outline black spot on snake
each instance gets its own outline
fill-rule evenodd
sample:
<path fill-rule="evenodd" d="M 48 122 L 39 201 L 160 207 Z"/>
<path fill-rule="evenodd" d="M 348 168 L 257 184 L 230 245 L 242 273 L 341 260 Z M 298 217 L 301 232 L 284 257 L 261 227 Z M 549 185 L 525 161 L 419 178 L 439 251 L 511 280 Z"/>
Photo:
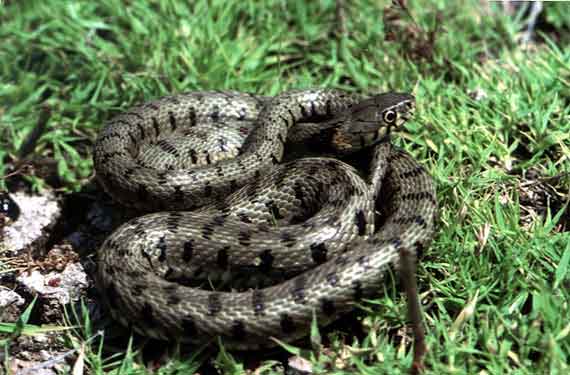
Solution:
<path fill-rule="evenodd" d="M 264 303 L 265 297 L 262 291 L 260 290 L 255 289 L 252 293 L 252 304 L 254 312 L 256 316 L 264 315 L 265 313 L 264 309 L 265 309 Z"/>
<path fill-rule="evenodd" d="M 284 123 L 288 128 L 289 126 L 289 120 L 283 116 L 280 115 L 279 117 Z"/>
<path fill-rule="evenodd" d="M 327 99 L 325 105 L 326 111 L 326 115 L 330 117 L 334 116 L 333 115 L 332 107 L 331 104 L 332 104 L 330 99 Z"/>
<path fill-rule="evenodd" d="M 139 131 L 139 136 L 141 140 L 145 138 L 145 132 L 143 126 L 139 123 L 136 124 L 136 125 Z"/>
<path fill-rule="evenodd" d="M 413 169 L 409 170 L 405 172 L 400 173 L 398 177 L 402 179 L 413 178 L 418 176 L 424 173 L 424 169 L 420 166 L 418 166 Z"/>
<path fill-rule="evenodd" d="M 167 182 L 167 172 L 163 171 L 161 171 L 157 173 L 157 182 L 161 185 L 165 185 Z"/>
<path fill-rule="evenodd" d="M 225 247 L 219 250 L 217 254 L 217 259 L 216 261 L 218 266 L 222 269 L 227 269 L 228 265 L 229 254 L 228 251 L 230 248 L 230 246 L 225 246 Z"/>
<path fill-rule="evenodd" d="M 318 111 L 316 109 L 314 101 L 312 101 L 310 102 L 311 112 L 311 116 L 313 116 L 313 117 L 318 115 Z"/>
<path fill-rule="evenodd" d="M 362 209 L 361 209 L 356 212 L 355 217 L 355 223 L 358 229 L 358 236 L 362 236 L 366 234 L 366 220 L 364 212 Z"/>
<path fill-rule="evenodd" d="M 230 180 L 229 184 L 230 186 L 230 190 L 233 191 L 237 190 L 238 188 L 237 182 L 234 180 Z"/>
<path fill-rule="evenodd" d="M 149 108 L 153 110 L 158 111 L 160 109 L 159 105 L 154 102 L 146 102 L 148 103 L 144 103 L 143 106 L 145 108 Z"/>
<path fill-rule="evenodd" d="M 222 309 L 221 301 L 220 296 L 218 293 L 211 293 L 208 298 L 208 313 L 210 316 L 214 316 L 218 314 Z"/>
<path fill-rule="evenodd" d="M 189 106 L 189 116 L 190 126 L 192 127 L 196 126 L 196 113 L 195 108 L 191 106 L 190 108 Z"/>
<path fill-rule="evenodd" d="M 196 164 L 198 161 L 197 153 L 196 150 L 192 149 L 189 150 L 189 155 L 191 159 L 192 163 L 192 164 Z"/>
<path fill-rule="evenodd" d="M 247 247 L 251 245 L 251 235 L 249 232 L 245 231 L 240 231 L 238 235 L 238 240 L 239 244 L 245 247 Z"/>
<path fill-rule="evenodd" d="M 321 309 L 323 313 L 327 316 L 331 316 L 335 314 L 336 310 L 336 308 L 333 301 L 330 300 L 326 298 L 321 299 Z"/>
<path fill-rule="evenodd" d="M 227 143 L 225 139 L 224 138 L 220 138 L 218 139 L 219 147 L 221 152 L 226 152 L 227 148 L 226 150 Z"/>
<path fill-rule="evenodd" d="M 283 134 L 279 132 L 277 136 L 278 140 L 284 145 L 285 145 L 286 141 L 283 136 Z"/>
<path fill-rule="evenodd" d="M 421 191 L 421 192 L 402 194 L 400 197 L 401 200 L 428 200 L 432 203 L 436 203 L 435 199 L 430 192 L 426 191 Z"/>
<path fill-rule="evenodd" d="M 219 120 L 220 116 L 220 107 L 216 105 L 214 106 L 213 106 L 211 114 L 210 113 L 210 118 L 211 118 L 213 122 L 217 122 Z"/>
<path fill-rule="evenodd" d="M 260 262 L 259 267 L 262 272 L 267 272 L 271 270 L 273 264 L 274 258 L 274 257 L 271 253 L 271 249 L 267 249 L 267 250 L 262 251 L 259 256 Z"/>
<path fill-rule="evenodd" d="M 307 118 L 309 115 L 306 109 L 302 104 L 298 104 L 299 107 L 302 115 L 305 118 Z"/>
<path fill-rule="evenodd" d="M 245 327 L 243 322 L 239 320 L 235 320 L 232 324 L 231 330 L 231 334 L 234 339 L 239 340 L 243 340 L 246 336 Z"/>
<path fill-rule="evenodd" d="M 151 119 L 152 123 L 155 133 L 155 137 L 158 137 L 160 133 L 160 127 L 157 119 L 154 115 Z"/>
<path fill-rule="evenodd" d="M 176 118 L 173 112 L 171 111 L 169 111 L 168 114 L 169 118 L 169 122 L 171 126 L 171 130 L 174 131 L 175 131 L 177 127 Z"/>
<path fill-rule="evenodd" d="M 280 323 L 281 331 L 285 334 L 289 334 L 295 331 L 295 324 L 291 317 L 288 314 L 284 313 L 280 315 Z"/>
<path fill-rule="evenodd" d="M 194 247 L 193 239 L 189 239 L 191 240 L 186 241 L 183 246 L 183 252 L 182 257 L 183 261 L 187 263 L 188 262 L 192 259 Z"/>
<path fill-rule="evenodd" d="M 328 250 L 325 245 L 325 244 L 321 242 L 322 243 L 312 243 L 310 246 L 311 256 L 313 260 L 316 264 L 320 264 L 325 262 L 327 259 L 327 254 Z"/>
<path fill-rule="evenodd" d="M 208 224 L 203 225 L 201 232 L 202 238 L 206 240 L 210 240 L 213 233 L 214 233 L 214 229 L 211 224 L 207 223 Z"/>
<path fill-rule="evenodd" d="M 180 221 L 182 217 L 181 213 L 176 212 L 172 212 L 170 213 L 169 213 L 167 218 L 166 221 L 166 226 L 169 231 L 173 233 L 176 233 L 179 227 Z"/>
<path fill-rule="evenodd" d="M 144 121 L 144 117 L 137 112 L 133 111 L 128 111 L 123 114 L 135 117 L 141 121 Z"/>
<path fill-rule="evenodd" d="M 304 275 L 298 275 L 294 280 L 294 286 L 292 290 L 291 289 L 291 294 L 295 303 L 302 304 L 306 302 L 305 298 L 305 294 L 306 278 Z"/>
<path fill-rule="evenodd" d="M 208 163 L 208 165 L 212 163 L 211 158 L 211 156 L 209 152 L 205 152 L 205 161 L 207 165 Z"/>
<path fill-rule="evenodd" d="M 291 118 L 291 121 L 295 121 L 296 119 L 296 117 L 292 111 L 293 110 L 288 109 L 288 112 Z"/>

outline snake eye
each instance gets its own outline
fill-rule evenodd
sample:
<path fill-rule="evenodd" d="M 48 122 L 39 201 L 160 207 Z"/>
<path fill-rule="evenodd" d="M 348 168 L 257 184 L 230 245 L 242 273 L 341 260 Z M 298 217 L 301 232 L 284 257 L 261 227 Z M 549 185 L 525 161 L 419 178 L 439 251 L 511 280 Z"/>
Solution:
<path fill-rule="evenodd" d="M 390 111 L 386 111 L 383 115 L 383 118 L 386 123 L 390 124 L 394 123 L 397 117 L 397 115 L 395 111 L 389 110 Z"/>

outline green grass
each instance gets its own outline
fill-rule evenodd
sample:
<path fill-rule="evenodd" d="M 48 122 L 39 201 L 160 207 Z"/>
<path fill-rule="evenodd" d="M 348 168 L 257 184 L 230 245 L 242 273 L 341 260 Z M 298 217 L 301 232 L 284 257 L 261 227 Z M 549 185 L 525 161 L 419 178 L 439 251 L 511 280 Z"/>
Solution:
<path fill-rule="evenodd" d="M 568 40 L 570 5 L 545 6 L 545 18 L 557 32 L 540 36 L 541 43 L 526 51 L 516 44 L 521 17 L 510 18 L 498 12 L 498 5 L 489 2 L 487 14 L 479 2 L 409 1 L 416 24 L 404 16 L 395 25 L 382 22 L 384 4 L 372 0 L 356 2 L 347 8 L 347 37 L 336 39 L 335 1 L 195 1 L 194 8 L 175 1 L 49 1 L 11 2 L 0 7 L 0 176 L 9 172 L 7 166 L 37 122 L 41 104 L 50 106 L 52 114 L 48 127 L 35 148 L 35 158 L 55 158 L 64 190 L 77 190 L 92 175 L 91 145 L 106 119 L 137 102 L 177 92 L 199 89 L 233 89 L 271 95 L 294 87 L 329 86 L 370 93 L 389 90 L 414 91 L 419 111 L 397 140 L 426 166 L 436 181 L 441 209 L 438 235 L 418 267 L 418 281 L 428 328 L 427 373 L 476 373 L 561 374 L 569 372 L 570 352 L 570 246 L 568 202 L 570 139 L 570 49 L 555 40 Z M 407 333 L 401 331 L 406 321 L 406 300 L 389 282 L 384 295 L 365 307 L 368 337 L 355 343 L 352 337 L 333 338 L 331 346 L 305 355 L 322 371 L 341 373 L 405 373 L 412 362 Z M 116 373 L 142 373 L 140 348 L 116 348 L 112 357 L 100 347 L 85 346 L 86 364 L 94 374 L 112 370 Z M 241 358 L 221 351 L 218 355 L 176 356 L 157 373 L 189 373 L 199 363 L 209 363 L 223 373 L 239 373 L 248 368 Z M 412 53 L 437 25 L 434 45 L 423 59 Z M 84 328 L 82 333 L 70 336 L 70 348 L 96 333 Z M 44 183 L 32 174 L 25 177 L 37 187 Z M 397 40 L 385 41 L 386 32 L 394 32 Z M 477 92 L 485 94 L 478 100 L 473 99 Z"/>

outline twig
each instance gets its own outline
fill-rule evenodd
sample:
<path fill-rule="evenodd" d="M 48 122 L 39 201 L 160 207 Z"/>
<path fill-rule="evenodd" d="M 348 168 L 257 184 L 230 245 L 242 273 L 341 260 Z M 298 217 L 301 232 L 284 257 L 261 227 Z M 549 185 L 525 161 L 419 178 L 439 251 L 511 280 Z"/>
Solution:
<path fill-rule="evenodd" d="M 418 295 L 415 271 L 415 265 L 414 258 L 407 249 L 402 248 L 400 251 L 401 277 L 404 289 L 407 295 L 408 307 L 408 317 L 411 323 L 414 334 L 413 361 L 410 373 L 415 375 L 423 372 L 424 368 L 424 358 L 427 351 L 427 347 L 425 341 L 425 332 L 422 320 L 421 308 Z"/>
<path fill-rule="evenodd" d="M 342 38 L 346 36 L 347 35 L 346 16 L 346 4 L 345 0 L 336 0 L 336 23 L 338 26 L 336 33 L 338 38 Z"/>

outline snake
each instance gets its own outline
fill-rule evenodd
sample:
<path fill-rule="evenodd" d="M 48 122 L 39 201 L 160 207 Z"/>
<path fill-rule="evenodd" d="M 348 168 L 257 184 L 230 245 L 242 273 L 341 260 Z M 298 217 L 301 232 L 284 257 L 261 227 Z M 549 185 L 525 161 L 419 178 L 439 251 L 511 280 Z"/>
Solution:
<path fill-rule="evenodd" d="M 437 205 L 435 186 L 430 174 L 408 153 L 392 144 L 390 135 L 414 114 L 415 100 L 411 94 L 390 92 L 367 97 L 335 88 L 296 89 L 269 97 L 234 91 L 196 91 L 159 98 L 137 105 L 111 118 L 95 140 L 93 159 L 97 177 L 106 192 L 118 203 L 144 213 L 117 227 L 98 249 L 95 283 L 113 319 L 137 333 L 154 339 L 198 343 L 219 337 L 227 349 L 256 351 L 306 336 L 314 319 L 323 327 L 353 309 L 362 299 L 377 295 L 388 268 L 399 267 L 400 253 L 406 251 L 415 256 L 429 245 L 433 237 Z M 210 273 L 224 280 L 241 273 L 247 279 L 258 280 L 256 275 L 266 276 L 274 282 L 238 288 L 232 286 L 207 288 Z M 289 145 L 302 144 L 317 154 L 288 160 Z M 357 168 L 346 161 L 355 155 L 369 158 L 368 166 Z"/>

